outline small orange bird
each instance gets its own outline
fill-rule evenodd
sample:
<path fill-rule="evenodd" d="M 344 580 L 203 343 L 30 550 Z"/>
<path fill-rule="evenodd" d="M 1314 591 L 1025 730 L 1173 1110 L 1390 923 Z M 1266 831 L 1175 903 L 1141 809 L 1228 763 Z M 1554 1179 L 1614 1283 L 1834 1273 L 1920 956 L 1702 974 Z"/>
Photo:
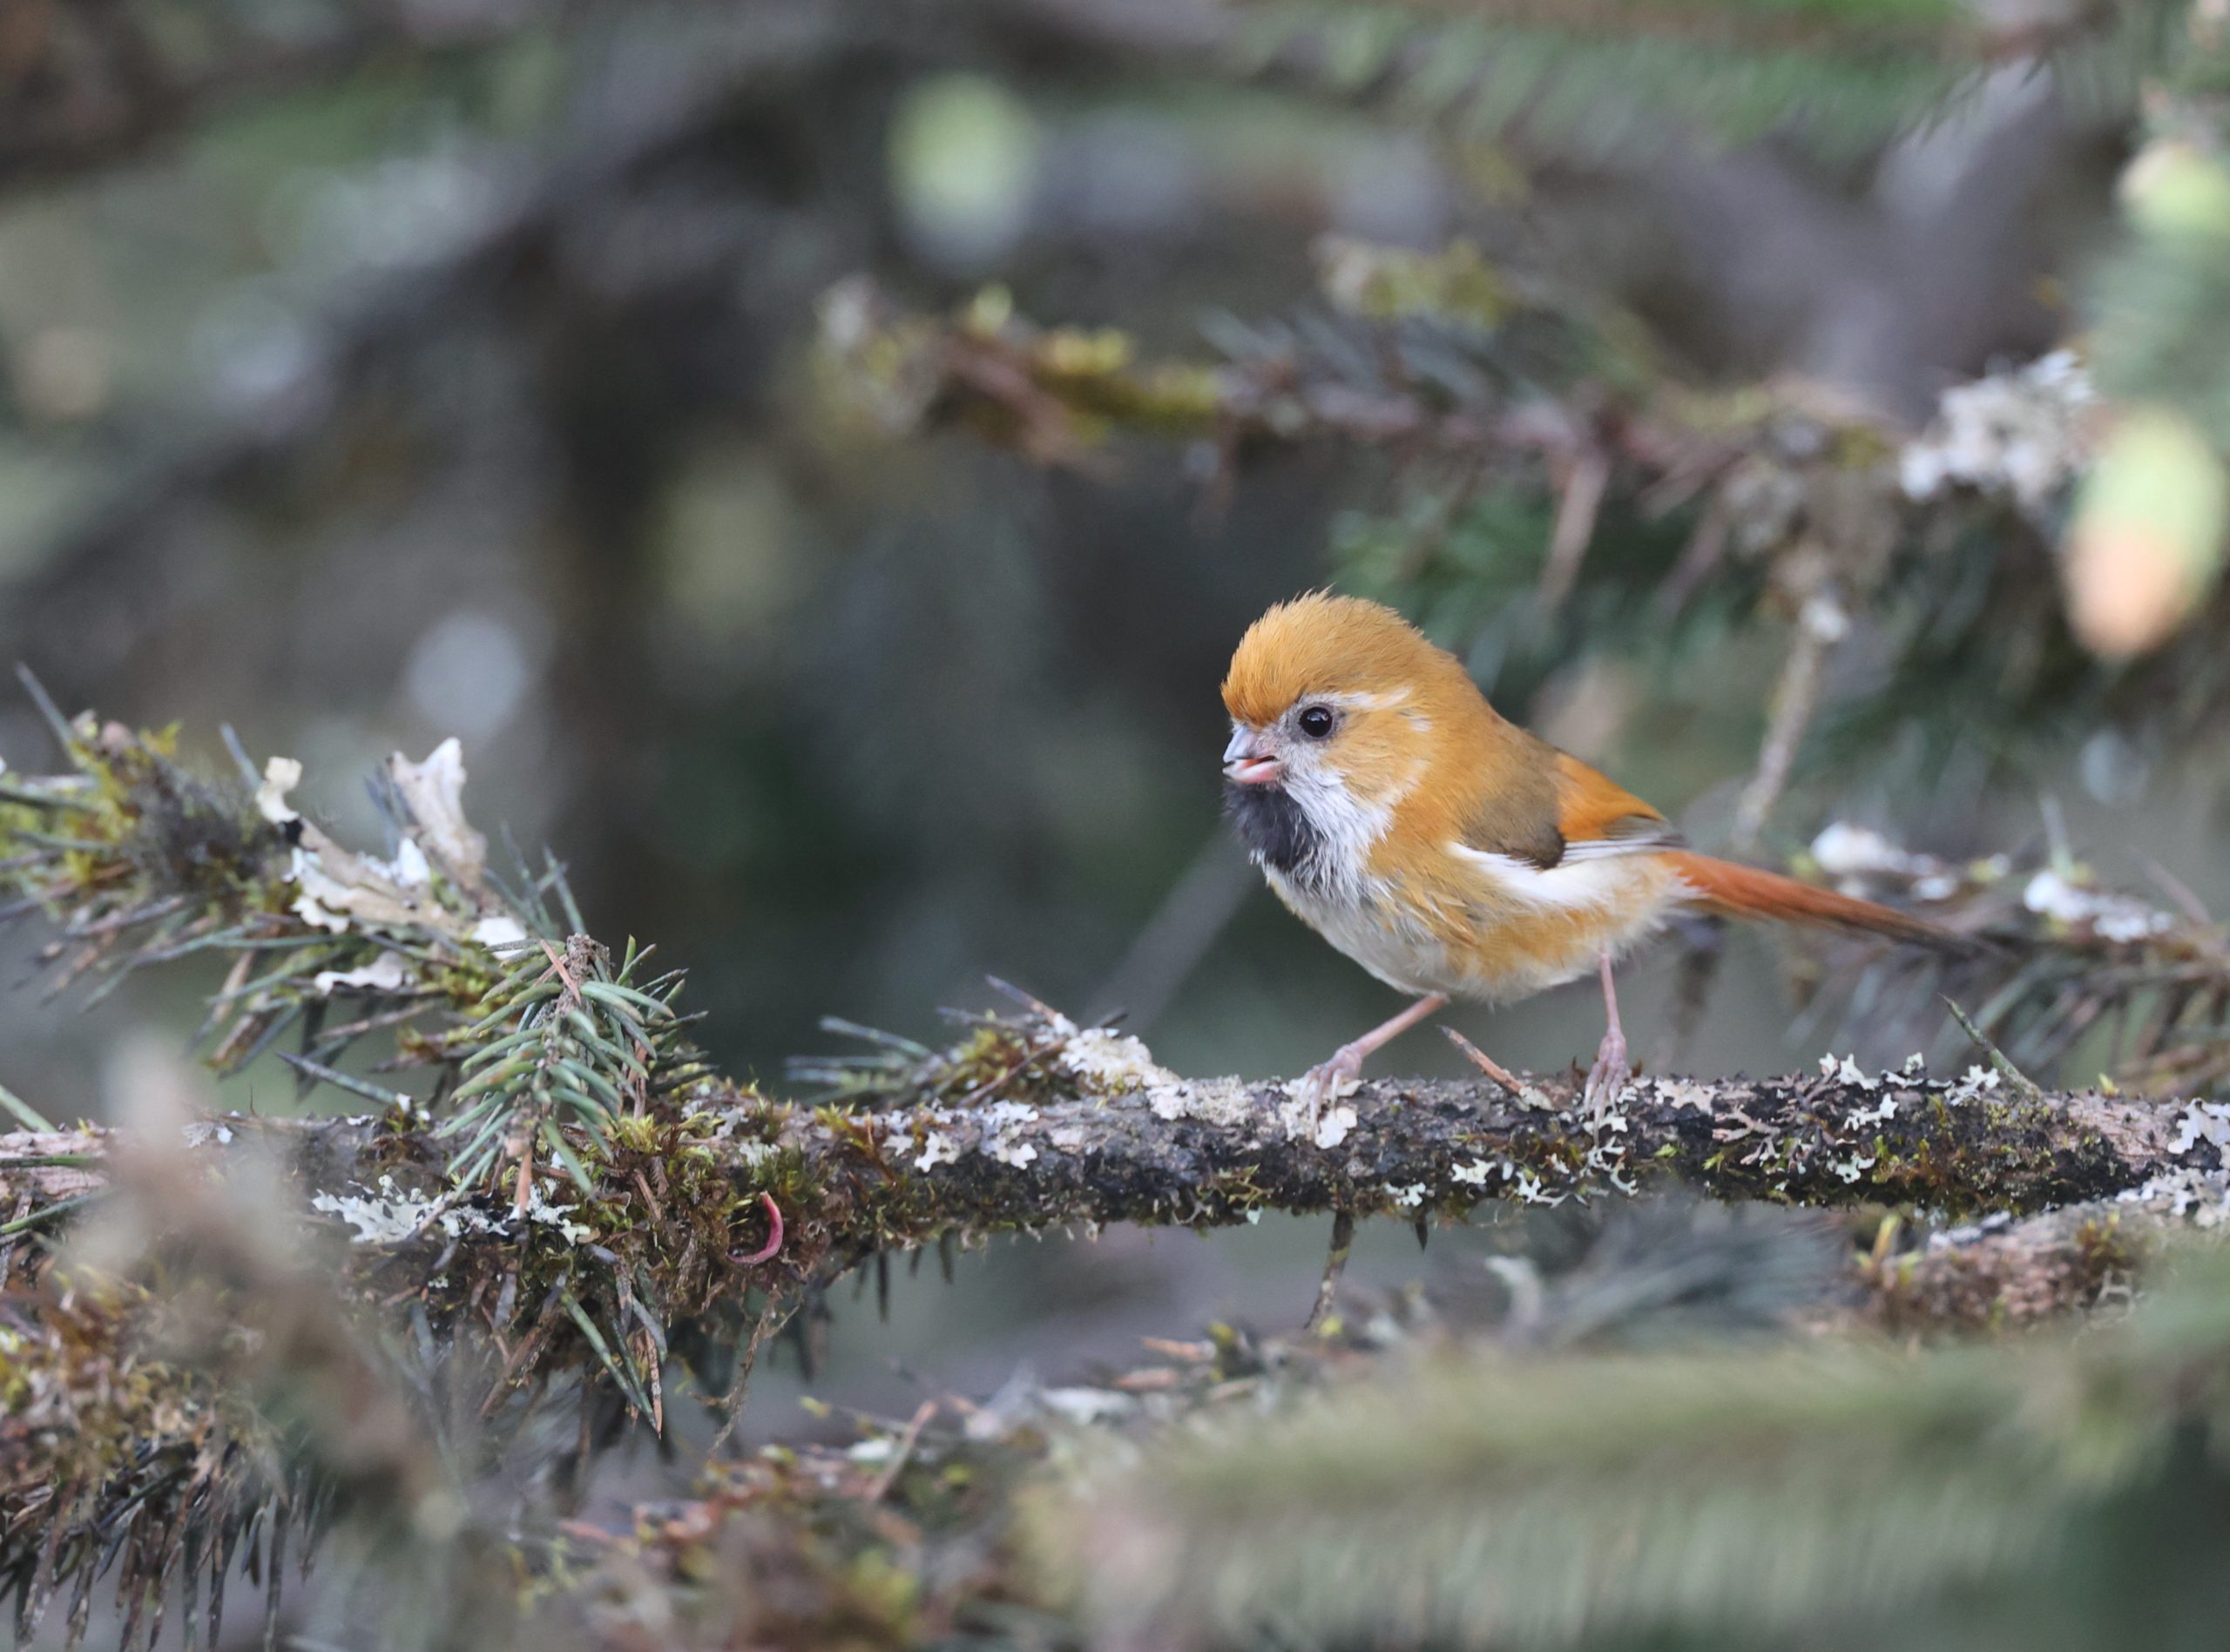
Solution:
<path fill-rule="evenodd" d="M 1240 639 L 1221 691 L 1233 728 L 1224 758 L 1227 809 L 1240 837 L 1283 903 L 1347 955 L 1416 1001 L 1307 1075 L 1305 1095 L 1314 1104 L 1358 1074 L 1368 1055 L 1457 997 L 1492 1003 L 1513 1001 L 1599 969 L 1608 1025 L 1585 1089 L 1591 1102 L 1611 1095 L 1631 1073 L 1612 976 L 1615 961 L 1683 911 L 1836 926 L 1939 947 L 1964 945 L 1947 932 L 1890 908 L 1688 851 L 1662 813 L 1588 765 L 1501 718 L 1457 661 L 1383 605 L 1320 593 L 1271 608 Z M 1499 1078 L 1502 1072 L 1467 1045 L 1466 1052 Z"/>

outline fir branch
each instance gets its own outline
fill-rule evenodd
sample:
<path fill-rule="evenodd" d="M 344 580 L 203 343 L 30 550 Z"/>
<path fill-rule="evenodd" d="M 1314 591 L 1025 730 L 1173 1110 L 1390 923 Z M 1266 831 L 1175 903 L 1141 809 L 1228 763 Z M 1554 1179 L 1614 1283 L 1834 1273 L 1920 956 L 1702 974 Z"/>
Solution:
<path fill-rule="evenodd" d="M 2127 106 L 2144 72 L 2160 64 L 2170 44 L 2148 0 L 2063 12 L 2017 10 L 1986 19 L 1969 7 L 1919 0 L 1883 6 L 1825 0 L 1680 6 L 1652 0 L 1274 0 L 1252 7 L 1246 50 L 1251 61 L 1294 67 L 1316 82 L 1469 140 L 1510 138 L 1545 151 L 1598 157 L 1693 130 L 1735 144 L 1774 135 L 1846 157 L 1955 112 L 1993 67 L 2016 62 L 2061 74 L 2070 86 L 2105 105 Z"/>
<path fill-rule="evenodd" d="M 1514 703 L 1585 651 L 1645 664 L 1659 675 L 1718 650 L 1766 599 L 1801 624 L 1819 592 L 1835 591 L 1842 617 L 1882 663 L 1866 690 L 1818 706 L 1793 779 L 1814 768 L 1875 776 L 1893 762 L 1938 768 L 1955 752 L 2009 772 L 2062 752 L 2073 732 L 2111 724 L 2168 740 L 2211 725 L 2230 703 L 2230 657 L 2211 640 L 2230 614 L 2230 593 L 2197 584 L 2165 622 L 2176 637 L 2138 663 L 2106 669 L 2071 624 L 2058 525 L 2098 452 L 2098 401 L 2080 362 L 2063 352 L 1946 391 L 1936 420 L 1915 433 L 1787 383 L 1727 392 L 1686 388 L 1652 361 L 1630 318 L 1567 300 L 1546 300 L 1463 244 L 1426 256 L 1335 244 L 1322 250 L 1321 281 L 1342 316 L 1315 313 L 1213 329 L 1220 356 L 1153 361 L 1123 333 L 1035 326 L 994 289 L 948 320 L 898 311 L 862 280 L 839 286 L 823 301 L 822 349 L 835 386 L 894 433 L 954 423 L 1048 463 L 1100 465 L 1115 436 L 1199 440 L 1226 471 L 1268 447 L 1330 443 L 1379 461 L 1397 482 L 1397 504 L 1336 525 L 1334 554 L 1350 589 L 1394 603 L 1471 664 L 1490 692 Z M 1585 558 L 1551 556 L 1561 518 L 1566 550 L 1597 515 L 1612 526 Z M 1567 478 L 1584 475 L 1585 511 L 1551 509 Z"/>
<path fill-rule="evenodd" d="M 1456 1647 L 1598 1644 L 1607 1637 L 1688 1633 L 1762 1638 L 1855 1618 L 1866 1639 L 1890 1613 L 1957 1591 L 1971 1609 L 1983 1583 L 2029 1577 L 2133 1510 L 2178 1507 L 2179 1442 L 2212 1435 L 2230 1378 L 2230 1293 L 2215 1255 L 2105 1335 L 1944 1350 L 1910 1359 L 1795 1349 L 1626 1359 L 1423 1362 L 1262 1418 L 1231 1418 L 1160 1442 L 1130 1475 L 1048 1511 L 1047 1534 L 1088 1600 L 1094 1632 L 1121 1643 L 1341 1645 L 1359 1639 Z M 2126 1611 L 2127 1596 L 2105 1592 L 2105 1610 Z"/>
<path fill-rule="evenodd" d="M 590 938 L 513 940 L 543 910 L 505 904 L 481 865 L 485 845 L 462 813 L 463 765 L 452 743 L 422 765 L 390 761 L 387 773 L 410 806 L 402 843 L 418 855 L 377 862 L 341 849 L 286 803 L 299 767 L 275 759 L 253 809 L 186 777 L 161 743 L 81 719 L 71 727 L 73 773 L 24 787 L 84 804 L 75 839 L 11 855 L 16 877 L 72 932 L 99 914 L 177 902 L 153 934 L 108 927 L 89 969 L 178 955 L 166 927 L 179 923 L 235 954 L 214 1060 L 234 1060 L 240 1027 L 342 987 L 345 956 L 366 957 L 375 1004 L 396 995 L 447 1022 L 429 1032 L 389 1015 L 359 1016 L 354 1027 L 401 1028 L 396 1060 L 434 1068 L 442 1111 L 337 1123 L 231 1123 L 243 1139 L 287 1131 L 317 1164 L 439 1165 L 471 1184 L 500 1163 L 517 1163 L 515 1217 L 553 1162 L 593 1204 L 613 1203 L 612 1230 L 642 1228 L 635 1170 L 672 1175 L 675 1153 L 727 1190 L 717 1206 L 740 1222 L 771 1197 L 788 1229 L 779 1265 L 794 1274 L 948 1232 L 978 1233 L 1077 1221 L 1233 1222 L 1259 1209 L 1414 1216 L 1498 1197 L 1540 1203 L 1622 1190 L 1666 1174 L 1715 1195 L 1834 1205 L 1885 1199 L 1948 1212 L 2024 1212 L 2122 1193 L 2165 1174 L 2218 1169 L 2212 1136 L 2176 1140 L 2183 1114 L 2100 1096 L 2017 1096 L 1988 1072 L 1949 1081 L 1911 1069 L 1873 1076 L 1830 1062 L 1821 1075 L 1772 1081 L 1642 1080 L 1608 1121 L 1569 1116 L 1556 1080 L 1510 1096 L 1474 1088 L 1379 1082 L 1363 1087 L 1309 1140 L 1282 1085 L 1177 1078 L 1134 1040 L 1078 1028 L 1037 1005 L 1018 1020 L 985 1020 L 952 1051 L 875 1037 L 864 1061 L 821 1067 L 848 1105 L 803 1114 L 712 1075 L 682 1039 L 676 974 L 632 985 L 644 954 L 632 947 L 617 963 Z M 2036 913 L 2037 881 L 1969 867 L 1970 887 L 1923 858 L 1879 854 L 1871 863 L 1945 913 L 1964 900 Z M 2119 905 L 2092 896 L 2064 955 L 2032 950 L 2064 974 L 2105 962 L 2094 948 L 2129 944 Z M 2221 940 L 2148 914 L 2138 935 L 2178 968 L 2220 967 Z M 99 1136 L 17 1137 L 33 1156 L 99 1156 Z M 0 827 L 29 842 L 39 809 L 12 804 Z M 0 1195 L 55 1170 L 0 1165 Z M 718 1229 L 673 1236 L 700 1249 L 737 1250 Z M 348 1180 L 312 1172 L 305 1191 L 347 1197 Z M 1828 869 L 1863 885 L 1866 867 L 1841 853 Z M 1980 1023 L 1995 1038 L 2011 1012 L 2002 1003 Z M 2074 908 L 2045 901 L 2041 914 L 2065 924 Z"/>
<path fill-rule="evenodd" d="M 1971 1033 L 1979 1047 L 1997 1050 L 2017 1071 L 2066 1066 L 2077 1050 L 2097 1050 L 2109 1084 L 2147 1095 L 2203 1095 L 2230 1075 L 2230 932 L 2174 886 L 2167 905 L 2104 887 L 2095 871 L 2056 846 L 2033 854 L 1990 856 L 1962 863 L 1907 850 L 1870 829 L 1838 822 L 1825 828 L 1795 862 L 1798 872 L 1877 899 L 1916 906 L 1948 927 L 2002 944 L 2003 957 L 1989 973 L 1972 972 Z M 1880 1002 L 1888 984 L 1870 970 L 1854 983 L 1854 998 Z"/>
<path fill-rule="evenodd" d="M 276 28 L 253 5 L 212 0 L 208 35 L 197 46 L 185 43 L 137 8 L 68 0 L 30 14 L 10 46 L 10 96 L 0 103 L 0 190 L 53 183 L 128 161 L 255 99 L 280 98 L 335 82 L 401 54 L 434 55 L 491 45 L 511 37 L 531 20 L 560 9 L 538 5 L 463 6 L 436 18 L 360 0 L 327 8 L 309 27 Z"/>

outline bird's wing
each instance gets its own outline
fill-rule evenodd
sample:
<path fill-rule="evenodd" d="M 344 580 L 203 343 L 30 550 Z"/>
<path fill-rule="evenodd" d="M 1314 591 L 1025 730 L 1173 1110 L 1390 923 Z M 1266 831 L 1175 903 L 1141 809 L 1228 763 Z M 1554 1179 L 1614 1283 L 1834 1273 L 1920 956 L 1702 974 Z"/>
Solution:
<path fill-rule="evenodd" d="M 1526 772 L 1544 780 L 1537 792 L 1516 787 L 1497 787 L 1483 799 L 1456 847 L 1514 873 L 1544 873 L 1605 858 L 1679 846 L 1682 839 L 1659 813 L 1581 761 L 1542 743 L 1536 743 L 1539 755 Z"/>
<path fill-rule="evenodd" d="M 1580 760 L 1559 751 L 1554 757 L 1558 804 L 1558 826 L 1564 845 L 1561 863 L 1673 848 L 1682 845 L 1679 833 L 1659 812 Z"/>

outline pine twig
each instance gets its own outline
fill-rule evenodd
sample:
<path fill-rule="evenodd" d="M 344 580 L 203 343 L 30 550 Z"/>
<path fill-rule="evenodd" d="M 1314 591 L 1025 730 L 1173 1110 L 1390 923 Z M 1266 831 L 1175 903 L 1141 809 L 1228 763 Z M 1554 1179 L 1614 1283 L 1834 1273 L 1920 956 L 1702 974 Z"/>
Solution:
<path fill-rule="evenodd" d="M 1305 1328 L 1314 1332 L 1323 1328 L 1329 1318 L 1341 1280 L 1351 1253 L 1355 1225 L 1352 1213 L 1343 1210 L 1335 1213 L 1330 1245 L 1312 1309 L 1305 1322 Z"/>

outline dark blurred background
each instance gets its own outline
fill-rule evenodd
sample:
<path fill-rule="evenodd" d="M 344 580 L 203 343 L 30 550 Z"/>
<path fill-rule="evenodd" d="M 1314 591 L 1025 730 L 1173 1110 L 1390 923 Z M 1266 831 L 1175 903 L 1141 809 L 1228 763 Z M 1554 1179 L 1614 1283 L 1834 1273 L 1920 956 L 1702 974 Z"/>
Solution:
<path fill-rule="evenodd" d="M 1118 437 L 1078 464 L 1044 466 L 955 431 L 878 432 L 815 349 L 822 295 L 861 271 L 912 307 L 941 312 L 997 281 L 1024 314 L 1122 327 L 1152 351 L 1198 354 L 1204 327 L 1313 302 L 1310 248 L 1326 233 L 1431 249 L 1457 235 L 1633 312 L 1699 384 L 1774 383 L 1916 432 L 1947 386 L 2045 349 L 2069 329 L 2067 293 L 2111 233 L 2127 111 L 2068 98 L 2051 77 L 2010 71 L 1922 132 L 1826 155 L 1769 136 L 1728 150 L 1657 126 L 1575 152 L 1439 144 L 1361 107 L 1227 71 L 1228 15 L 1181 0 L 693 6 L 414 0 L 395 6 L 154 8 L 179 78 L 164 99 L 118 93 L 95 9 L 16 8 L 1 36 L 0 439 L 0 649 L 29 663 L 66 707 L 183 730 L 186 748 L 224 772 L 218 727 L 307 765 L 301 801 L 346 840 L 378 839 L 362 778 L 383 755 L 463 738 L 475 819 L 560 854 L 597 934 L 643 936 L 688 967 L 713 1058 L 780 1086 L 784 1057 L 828 1047 L 824 1014 L 932 1039 L 937 1006 L 986 1004 L 990 972 L 1078 1015 L 1125 1008 L 1166 1062 L 1185 1071 L 1294 1072 L 1390 1010 L 1391 997 L 1281 913 L 1228 846 L 1218 818 L 1222 663 L 1266 603 L 1352 571 L 1335 551 L 1400 500 L 1383 458 L 1307 442 L 1223 463 L 1210 444 Z M 959 1291 L 901 1291 L 897 1331 L 841 1317 L 834 1352 L 868 1373 L 894 1351 L 979 1392 L 1022 1357 L 1074 1364 L 1226 1311 L 1299 1317 L 1322 1235 L 1274 1223 L 1233 1237 L 1115 1236 L 964 1259 Z M 1776 859 L 1844 814 L 1957 856 L 2034 837 L 2043 797 L 2122 875 L 2152 857 L 2209 901 L 2230 897 L 2220 736 L 2171 749 L 2078 730 L 1980 778 L 1851 765 L 1806 767 L 1753 853 Z M 1756 758 L 1788 624 L 1764 605 L 1665 681 L 1612 649 L 1576 648 L 1497 688 L 1504 709 L 1602 764 L 1719 844 Z M 210 981 L 166 981 L 71 1016 L 23 992 L 0 1001 L 0 1079 L 54 1115 L 100 1111 L 107 1064 L 148 1032 L 183 1042 Z M 1797 1038 L 1771 938 L 1735 937 L 1685 1061 L 1700 1072 L 1786 1068 L 1840 1035 L 1875 1058 L 1903 1055 L 1815 1021 Z M 1598 1008 L 1576 989 L 1459 1026 L 1513 1065 L 1558 1067 L 1593 1048 Z M 1666 1035 L 1670 952 L 1629 972 L 1638 1051 Z M 1355 1278 L 1389 1285 L 1422 1267 L 1403 1231 L 1366 1234 Z M 30 770 L 50 757 L 28 703 L 0 710 L 0 754 Z M 292 1079 L 264 1062 L 229 1086 L 233 1104 L 293 1108 Z M 1443 1041 L 1419 1034 L 1384 1058 L 1389 1069 L 1452 1071 Z M 1830 687 L 1868 685 L 1862 647 Z"/>

